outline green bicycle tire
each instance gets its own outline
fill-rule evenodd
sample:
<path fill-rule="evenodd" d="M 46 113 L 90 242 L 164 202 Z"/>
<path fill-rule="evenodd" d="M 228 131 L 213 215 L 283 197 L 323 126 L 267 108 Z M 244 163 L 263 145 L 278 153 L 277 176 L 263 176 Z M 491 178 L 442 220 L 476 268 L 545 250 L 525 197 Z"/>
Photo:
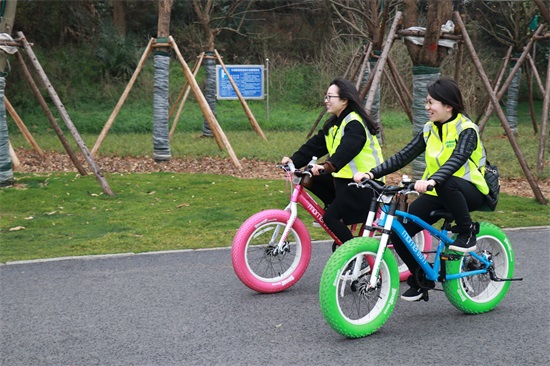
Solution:
<path fill-rule="evenodd" d="M 380 287 L 375 291 L 365 294 L 358 290 L 351 290 L 352 282 L 343 281 L 346 271 L 355 258 L 362 258 L 366 262 L 367 257 L 374 260 L 380 243 L 377 239 L 365 237 L 358 237 L 347 242 L 334 253 L 327 262 L 321 277 L 319 295 L 321 310 L 326 321 L 335 331 L 349 338 L 357 338 L 366 336 L 375 332 L 387 321 L 393 310 L 397 299 L 400 283 L 397 262 L 390 250 L 386 250 L 383 256 L 380 269 Z M 365 272 L 355 283 L 366 283 L 370 278 L 370 266 L 361 267 Z M 356 314 L 351 304 L 361 310 L 368 309 L 365 314 Z"/>
<path fill-rule="evenodd" d="M 489 273 L 447 281 L 443 283 L 444 293 L 453 306 L 465 313 L 472 314 L 478 314 L 488 312 L 497 306 L 504 298 L 510 286 L 510 281 L 496 282 L 489 279 Z M 480 254 L 484 252 L 492 254 L 495 271 L 499 278 L 512 278 L 514 273 L 514 256 L 511 244 L 505 233 L 498 227 L 490 223 L 482 222 L 480 226 L 480 231 L 476 238 L 477 244 L 476 252 Z M 447 274 L 456 274 L 466 270 L 468 266 L 475 266 L 475 259 L 465 253 L 460 260 L 447 261 Z"/>

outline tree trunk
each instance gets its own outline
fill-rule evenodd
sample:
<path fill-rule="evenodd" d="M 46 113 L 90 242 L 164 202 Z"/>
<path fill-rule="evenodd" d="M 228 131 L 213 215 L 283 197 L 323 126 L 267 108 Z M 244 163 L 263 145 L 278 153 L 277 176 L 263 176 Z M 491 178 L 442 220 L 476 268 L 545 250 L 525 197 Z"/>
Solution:
<path fill-rule="evenodd" d="M 166 161 L 170 160 L 171 156 L 169 141 L 169 125 L 168 121 L 169 109 L 169 77 L 170 47 L 159 47 L 155 53 L 154 58 L 154 114 L 153 153 L 155 161 Z M 168 44 L 168 40 L 170 25 L 170 19 L 172 0 L 159 0 L 159 14 L 157 38 L 157 43 L 164 43 Z"/>
<path fill-rule="evenodd" d="M 120 35 L 126 35 L 126 22 L 125 18 L 126 8 L 126 1 L 117 0 L 112 1 L 113 7 L 113 23 L 115 28 Z"/>
<path fill-rule="evenodd" d="M 506 118 L 508 121 L 512 131 L 516 136 L 518 133 L 518 123 L 517 110 L 519 95 L 520 78 L 521 74 L 521 68 L 519 68 L 511 81 L 509 86 L 507 95 L 506 112 Z M 510 72 L 512 72 L 515 65 L 516 61 L 512 61 L 510 65 Z M 514 55 L 515 59 L 521 57 L 521 53 Z"/>
<path fill-rule="evenodd" d="M 207 102 L 214 116 L 216 117 L 216 63 L 215 54 L 213 50 L 208 52 L 207 50 L 204 63 L 205 71 L 205 84 L 204 95 Z M 202 132 L 203 136 L 213 137 L 213 134 L 207 121 L 204 117 Z"/>
<path fill-rule="evenodd" d="M 7 62 L 7 54 L 4 50 L 0 50 L 0 186 L 7 186 L 13 184 L 14 179 L 13 176 L 12 161 L 10 156 L 9 139 L 6 117 L 6 110 L 4 100 L 4 93 L 6 81 L 6 76 L 5 69 Z M 3 14 L 0 14 L 1 18 L 0 27 L 0 32 L 3 33 L 11 34 L 15 16 L 17 1 L 13 0 L 6 3 Z"/>
<path fill-rule="evenodd" d="M 429 116 L 424 106 L 424 102 L 427 96 L 427 86 L 440 77 L 440 66 L 447 53 L 447 49 L 438 45 L 441 33 L 441 26 L 451 19 L 452 5 L 452 0 L 428 0 L 428 6 L 426 30 L 424 36 L 424 43 L 421 45 L 415 45 L 412 41 L 404 40 L 413 64 L 413 104 L 412 108 L 413 122 L 413 136 L 422 131 L 424 124 L 429 120 Z M 419 26 L 417 10 L 418 2 L 415 0 L 403 0 L 403 17 L 405 29 L 415 26 Z M 412 162 L 412 175 L 413 179 L 420 179 L 425 169 L 424 153 Z"/>

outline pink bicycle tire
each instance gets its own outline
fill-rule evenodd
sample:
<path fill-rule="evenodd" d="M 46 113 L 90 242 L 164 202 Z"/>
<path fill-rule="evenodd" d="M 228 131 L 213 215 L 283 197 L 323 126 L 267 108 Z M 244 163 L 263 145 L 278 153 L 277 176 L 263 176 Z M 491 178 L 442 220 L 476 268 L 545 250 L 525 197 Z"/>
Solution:
<path fill-rule="evenodd" d="M 289 234 L 292 244 L 286 253 L 274 255 L 272 251 L 273 247 L 263 242 L 255 242 L 264 234 L 272 235 L 278 229 L 281 233 L 291 215 L 288 211 L 273 209 L 259 212 L 253 215 L 242 224 L 235 235 L 231 249 L 232 263 L 235 273 L 241 282 L 252 290 L 262 293 L 276 293 L 287 289 L 294 285 L 304 274 L 309 264 L 311 256 L 311 240 L 307 229 L 301 220 L 297 218 Z"/>

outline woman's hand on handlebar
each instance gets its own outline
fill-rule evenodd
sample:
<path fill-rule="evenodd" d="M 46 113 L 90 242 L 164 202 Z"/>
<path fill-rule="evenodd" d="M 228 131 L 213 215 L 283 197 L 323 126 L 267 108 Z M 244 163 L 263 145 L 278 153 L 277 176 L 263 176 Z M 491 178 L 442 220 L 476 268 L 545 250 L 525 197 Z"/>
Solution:
<path fill-rule="evenodd" d="M 293 163 L 291 159 L 289 157 L 285 156 L 284 156 L 281 161 L 281 165 L 282 164 L 284 165 L 290 163 L 288 162 Z"/>
<path fill-rule="evenodd" d="M 415 183 L 414 189 L 419 193 L 424 193 L 429 190 L 432 190 L 434 186 L 435 188 L 436 182 L 432 179 L 428 179 L 430 180 L 417 180 Z"/>
<path fill-rule="evenodd" d="M 311 169 L 312 174 L 315 175 L 321 175 L 325 173 L 325 169 L 324 165 L 315 164 Z"/>
<path fill-rule="evenodd" d="M 372 173 L 369 172 L 365 173 L 359 172 L 354 174 L 353 180 L 357 183 L 361 183 L 364 180 L 372 180 L 373 178 L 373 177 Z"/>

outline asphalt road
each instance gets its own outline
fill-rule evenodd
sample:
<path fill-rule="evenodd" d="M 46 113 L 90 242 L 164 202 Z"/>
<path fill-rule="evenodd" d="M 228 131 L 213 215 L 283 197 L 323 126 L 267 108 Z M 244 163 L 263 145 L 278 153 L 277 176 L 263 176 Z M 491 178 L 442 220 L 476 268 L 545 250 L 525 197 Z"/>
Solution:
<path fill-rule="evenodd" d="M 550 282 L 549 247 L 550 227 L 536 229 L 507 231 L 516 252 L 516 275 L 525 279 L 512 284 L 507 296 L 493 312 L 480 315 L 465 315 L 451 306 L 441 291 L 433 294 L 428 302 L 398 302 L 388 322 L 375 335 L 355 340 L 347 339 L 334 332 L 324 321 L 318 303 L 318 285 L 323 266 L 330 254 L 330 244 L 315 243 L 311 264 L 303 278 L 292 288 L 283 293 L 267 295 L 255 293 L 240 283 L 232 271 L 229 249 L 132 255 L 10 264 L 0 266 L 0 365 L 343 365 L 530 365 L 550 365 Z"/>

